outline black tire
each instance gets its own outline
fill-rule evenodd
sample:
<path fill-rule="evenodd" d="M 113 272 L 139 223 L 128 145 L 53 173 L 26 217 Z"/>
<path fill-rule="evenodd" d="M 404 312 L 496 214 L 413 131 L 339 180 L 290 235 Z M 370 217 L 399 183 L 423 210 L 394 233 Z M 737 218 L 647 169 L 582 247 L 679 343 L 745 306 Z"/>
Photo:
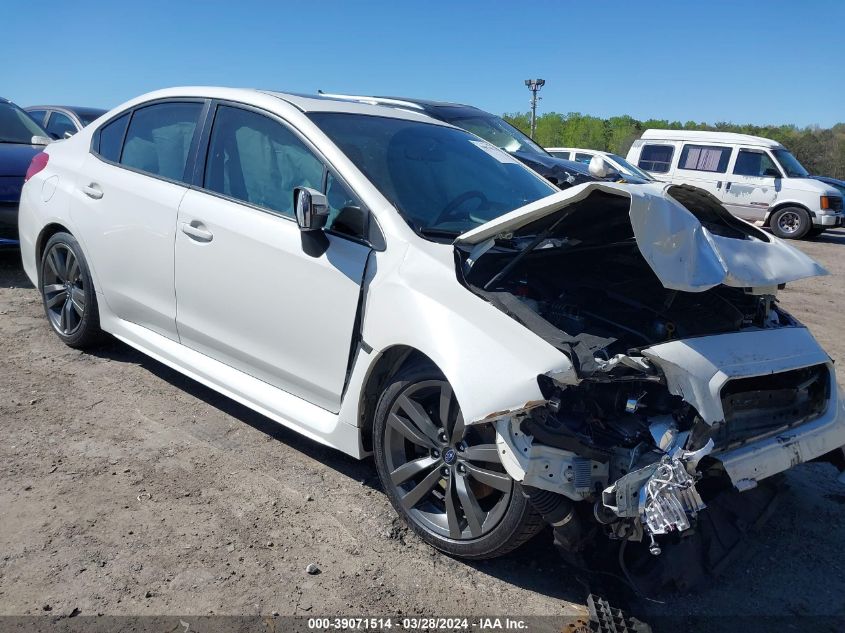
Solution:
<path fill-rule="evenodd" d="M 523 493 L 521 487 L 506 474 L 498 459 L 493 425 L 473 425 L 465 429 L 458 405 L 442 373 L 429 364 L 418 363 L 404 368 L 393 377 L 380 397 L 375 414 L 373 430 L 374 455 L 378 473 L 390 502 L 409 527 L 425 542 L 450 555 L 468 559 L 486 559 L 501 556 L 517 548 L 539 532 L 545 524 Z M 428 465 L 409 478 L 395 483 L 400 468 L 423 461 Z M 411 400 L 417 416 L 423 415 L 434 427 L 413 422 L 405 409 Z M 408 510 L 402 499 L 415 498 L 418 489 L 428 489 Z M 479 481 L 478 477 L 494 482 L 495 488 Z M 439 443 L 430 439 L 437 430 Z M 444 393 L 451 398 L 444 408 Z M 443 410 L 447 420 L 440 425 Z M 397 422 L 397 412 L 401 413 L 402 423 Z M 477 519 L 470 524 L 469 515 L 474 515 Z M 452 502 L 447 506 L 447 494 Z"/>
<path fill-rule="evenodd" d="M 102 333 L 100 326 L 96 293 L 87 263 L 77 240 L 70 233 L 60 232 L 53 235 L 48 241 L 43 250 L 39 271 L 39 287 L 46 316 L 53 330 L 66 345 L 80 349 L 92 346 L 101 340 Z"/>
<path fill-rule="evenodd" d="M 772 216 L 770 220 L 770 227 L 772 232 L 778 237 L 784 239 L 803 239 L 813 227 L 809 213 L 804 209 L 800 207 L 785 207 L 776 211 Z"/>

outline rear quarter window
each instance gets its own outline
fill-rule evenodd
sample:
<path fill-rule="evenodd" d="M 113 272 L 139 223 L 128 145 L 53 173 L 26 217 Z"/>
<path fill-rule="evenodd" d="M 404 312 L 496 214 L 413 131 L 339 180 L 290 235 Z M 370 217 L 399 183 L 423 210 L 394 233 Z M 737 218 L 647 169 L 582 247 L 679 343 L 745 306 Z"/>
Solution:
<path fill-rule="evenodd" d="M 121 149 L 127 126 L 129 119 L 130 113 L 126 113 L 102 127 L 98 132 L 98 141 L 96 151 L 103 159 L 114 162 L 118 162 L 120 158 Z"/>

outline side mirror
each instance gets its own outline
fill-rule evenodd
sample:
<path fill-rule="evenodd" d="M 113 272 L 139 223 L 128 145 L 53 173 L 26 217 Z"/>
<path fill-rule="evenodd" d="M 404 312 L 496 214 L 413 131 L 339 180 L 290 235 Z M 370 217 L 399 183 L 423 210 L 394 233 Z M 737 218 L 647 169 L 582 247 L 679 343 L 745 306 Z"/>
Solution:
<path fill-rule="evenodd" d="M 593 156 L 589 164 L 589 174 L 595 178 L 604 179 L 611 177 L 618 177 L 618 172 L 614 169 L 600 156 Z"/>
<path fill-rule="evenodd" d="M 53 140 L 49 138 L 44 136 L 36 135 L 31 137 L 31 145 L 37 145 L 44 146 L 49 145 Z"/>
<path fill-rule="evenodd" d="M 294 198 L 294 206 L 297 223 L 300 230 L 304 232 L 319 231 L 325 226 L 329 216 L 329 208 L 326 196 L 320 192 L 310 188 L 302 187 L 296 187 L 293 192 Z"/>

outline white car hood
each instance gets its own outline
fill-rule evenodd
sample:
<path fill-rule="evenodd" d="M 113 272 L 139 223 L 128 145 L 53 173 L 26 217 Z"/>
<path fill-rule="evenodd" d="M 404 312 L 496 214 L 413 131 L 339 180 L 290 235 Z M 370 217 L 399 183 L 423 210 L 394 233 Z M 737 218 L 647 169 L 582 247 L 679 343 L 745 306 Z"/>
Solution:
<path fill-rule="evenodd" d="M 629 216 L 639 250 L 664 287 L 680 291 L 701 292 L 721 284 L 745 288 L 767 288 L 804 278 L 829 274 L 827 270 L 811 258 L 783 241 L 748 224 L 749 233 L 761 238 L 739 239 L 717 235 L 708 230 L 692 212 L 665 192 L 671 186 L 664 183 L 633 185 L 615 183 L 585 183 L 536 201 L 497 218 L 459 236 L 454 243 L 469 246 L 482 245 L 500 235 L 512 233 L 529 224 L 550 214 L 562 212 L 597 190 L 631 199 Z"/>

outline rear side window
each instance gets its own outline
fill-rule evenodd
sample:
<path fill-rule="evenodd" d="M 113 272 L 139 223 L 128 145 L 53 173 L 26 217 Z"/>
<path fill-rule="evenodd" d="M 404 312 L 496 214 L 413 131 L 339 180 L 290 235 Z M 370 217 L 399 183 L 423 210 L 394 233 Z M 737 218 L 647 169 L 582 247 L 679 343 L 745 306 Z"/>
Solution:
<path fill-rule="evenodd" d="M 120 152 L 130 115 L 128 113 L 121 116 L 102 127 L 99 131 L 99 142 L 98 153 L 103 159 L 118 163 L 120 156 Z"/>
<path fill-rule="evenodd" d="M 77 131 L 76 126 L 70 118 L 61 112 L 53 111 L 50 115 L 47 125 L 46 130 L 53 139 L 62 139 L 67 131 L 74 135 Z"/>
<path fill-rule="evenodd" d="M 200 103 L 188 103 L 168 102 L 147 106 L 134 111 L 126 136 L 120 161 L 122 165 L 176 181 L 184 181 L 188 156 L 200 115 L 204 106 Z"/>
<path fill-rule="evenodd" d="M 678 168 L 686 170 L 690 170 L 721 173 L 725 173 L 731 156 L 732 148 L 726 147 L 691 145 L 684 145 L 679 161 Z"/>
<path fill-rule="evenodd" d="M 761 151 L 743 149 L 739 151 L 733 172 L 736 175 L 742 175 L 756 177 L 781 177 L 781 173 L 769 155 Z"/>
<path fill-rule="evenodd" d="M 293 217 L 293 189 L 300 186 L 321 190 L 324 166 L 294 134 L 280 123 L 258 113 L 228 106 L 218 106 L 211 134 L 203 186 L 209 190 L 262 207 L 286 216 Z M 343 203 L 349 195 L 338 192 L 337 199 L 344 198 Z"/>
<path fill-rule="evenodd" d="M 674 151 L 674 147 L 669 145 L 643 145 L 638 163 L 639 167 L 651 172 L 662 173 L 666 173 L 669 171 Z"/>

